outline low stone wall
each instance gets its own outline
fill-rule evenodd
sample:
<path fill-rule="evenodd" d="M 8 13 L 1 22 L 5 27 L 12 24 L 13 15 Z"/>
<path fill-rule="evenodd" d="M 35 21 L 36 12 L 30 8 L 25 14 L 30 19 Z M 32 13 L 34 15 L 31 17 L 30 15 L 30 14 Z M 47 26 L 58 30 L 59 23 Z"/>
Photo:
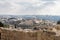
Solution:
<path fill-rule="evenodd" d="M 10 30 L 2 29 L 0 27 L 0 39 L 3 40 L 59 40 L 57 38 L 59 38 L 59 39 L 60 40 L 60 38 L 58 37 L 55 37 L 55 33 L 53 32 L 46 32 L 38 30 L 36 31 L 30 32 L 18 31 L 14 30 Z"/>

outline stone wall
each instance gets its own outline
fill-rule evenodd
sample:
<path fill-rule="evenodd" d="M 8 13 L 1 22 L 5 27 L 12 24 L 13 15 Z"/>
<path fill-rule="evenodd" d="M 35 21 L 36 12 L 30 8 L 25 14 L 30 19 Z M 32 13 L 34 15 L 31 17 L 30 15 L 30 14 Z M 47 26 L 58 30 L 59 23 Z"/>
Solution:
<path fill-rule="evenodd" d="M 60 38 L 60 37 L 55 37 L 55 33 L 53 32 L 48 32 L 40 31 L 38 30 L 34 32 L 35 31 L 31 32 L 27 32 L 21 31 L 11 30 L 1 29 L 0 27 L 0 39 L 3 40 L 59 40 L 57 38 L 59 38 L 59 39 L 60 40 Z"/>

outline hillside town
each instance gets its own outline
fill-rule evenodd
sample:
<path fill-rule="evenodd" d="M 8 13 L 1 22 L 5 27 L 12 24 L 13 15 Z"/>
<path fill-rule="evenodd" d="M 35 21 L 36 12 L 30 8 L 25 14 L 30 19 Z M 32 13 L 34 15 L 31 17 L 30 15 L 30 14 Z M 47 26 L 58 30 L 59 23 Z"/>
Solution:
<path fill-rule="evenodd" d="M 49 27 L 57 25 L 57 22 L 48 20 L 40 19 L 34 18 L 36 17 L 32 18 L 27 18 L 29 19 L 21 18 L 17 18 L 14 17 L 10 18 L 0 18 L 0 22 L 1 22 L 6 26 L 14 28 L 18 28 L 27 29 L 32 29 L 36 27 L 40 27 L 38 29 L 42 27 L 48 27 L 51 26 Z"/>
<path fill-rule="evenodd" d="M 44 19 L 37 19 L 36 17 L 33 17 L 33 18 L 27 18 L 26 20 L 25 18 L 21 18 L 21 17 L 10 17 L 10 18 L 8 18 L 6 17 L 6 18 L 5 17 L 2 17 L 0 18 L 0 25 L 3 24 L 3 26 L 0 26 L 0 34 L 2 30 L 2 35 L 4 35 L 4 36 L 8 34 L 8 35 L 13 34 L 10 32 L 9 31 L 12 31 L 14 35 L 16 33 L 16 35 L 19 35 L 17 34 L 18 32 L 28 33 L 29 31 L 30 33 L 36 33 L 36 32 L 39 33 L 39 32 L 46 33 L 50 34 L 48 35 L 49 38 L 49 35 L 54 35 L 54 36 L 59 38 L 60 37 L 60 23 L 59 23 L 60 21 L 57 22 L 58 21 L 44 20 Z M 18 31 L 14 33 L 13 31 Z M 8 34 L 8 31 L 10 34 Z M 36 40 L 39 38 L 35 39 Z M 7 34 L 5 34 L 6 32 Z M 3 38 L 3 36 L 1 36 Z M 7 36 L 6 38 L 8 38 Z M 43 38 L 41 39 L 42 40 Z M 45 39 L 48 40 L 48 39 Z M 4 31 L 5 31 L 5 32 Z M 5 35 L 4 34 L 5 34 Z M 19 34 L 20 35 L 20 34 Z M 37 35 L 37 34 L 36 34 Z M 20 36 L 21 37 L 21 36 Z M 37 37 L 37 36 L 36 37 Z M 13 37 L 12 37 L 13 38 Z M 18 38 L 18 37 L 17 37 Z M 24 38 L 25 38 L 25 37 Z M 3 39 L 2 39 L 3 40 Z M 5 40 L 5 39 L 4 39 Z M 7 39 L 8 40 L 8 39 Z M 19 40 L 20 40 L 20 39 Z M 22 40 L 22 39 L 21 39 Z M 33 40 L 33 39 L 32 39 Z M 57 39 L 56 40 L 57 40 Z M 60 40 L 60 39 L 59 40 Z"/>
<path fill-rule="evenodd" d="M 53 29 L 57 27 L 55 26 L 58 26 L 57 22 L 55 21 L 46 20 L 42 19 L 37 19 L 36 17 L 30 18 L 24 19 L 26 18 L 16 17 L 9 17 L 11 18 L 5 17 L 1 17 L 0 19 L 0 23 L 1 21 L 4 25 L 4 28 L 17 29 L 22 29 L 27 31 L 28 30 L 42 30 L 47 31 L 47 28 L 49 30 L 53 28 Z"/>

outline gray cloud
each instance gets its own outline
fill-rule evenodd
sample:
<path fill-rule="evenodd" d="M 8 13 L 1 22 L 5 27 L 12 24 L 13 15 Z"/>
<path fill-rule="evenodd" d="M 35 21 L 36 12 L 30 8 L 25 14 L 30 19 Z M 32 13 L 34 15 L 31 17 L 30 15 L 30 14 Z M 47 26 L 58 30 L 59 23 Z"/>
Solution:
<path fill-rule="evenodd" d="M 33 4 L 28 3 L 30 4 L 26 4 L 24 3 L 23 7 L 24 5 L 24 9 L 22 10 L 27 11 L 34 11 L 41 10 L 47 7 L 47 6 L 51 6 L 56 4 L 53 2 L 46 2 L 41 5 L 37 6 L 35 5 L 34 7 Z M 26 5 L 27 5 L 27 6 L 26 7 Z"/>
<path fill-rule="evenodd" d="M 6 2 L 4 3 L 0 3 L 0 12 L 6 12 L 10 10 L 11 10 L 11 6 L 12 6 L 10 3 Z"/>
<path fill-rule="evenodd" d="M 8 13 L 11 13 L 11 14 L 14 13 L 14 14 L 23 14 L 24 13 L 24 14 L 28 14 L 29 13 L 29 14 L 36 13 L 37 14 L 37 13 L 40 13 L 42 9 L 43 10 L 42 12 L 44 12 L 45 13 L 44 10 L 49 10 L 49 8 L 48 7 L 50 7 L 50 8 L 54 6 L 57 4 L 55 2 L 56 0 L 34 0 L 32 1 L 32 0 L 29 0 L 29 1 L 28 0 L 0 0 L 0 14 L 2 12 L 2 13 L 7 13 L 8 14 Z M 48 11 L 46 11 L 47 13 Z M 38 12 L 38 11 L 40 11 Z M 50 12 L 50 11 L 49 12 Z"/>
<path fill-rule="evenodd" d="M 55 0 L 40 0 L 43 1 L 57 1 Z"/>

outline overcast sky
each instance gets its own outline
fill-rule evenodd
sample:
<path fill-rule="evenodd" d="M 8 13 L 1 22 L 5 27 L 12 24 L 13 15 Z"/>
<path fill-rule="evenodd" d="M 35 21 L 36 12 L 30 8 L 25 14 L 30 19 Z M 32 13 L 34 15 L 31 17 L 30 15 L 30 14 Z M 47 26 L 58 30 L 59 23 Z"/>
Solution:
<path fill-rule="evenodd" d="M 0 15 L 60 15 L 60 0 L 0 0 Z"/>

